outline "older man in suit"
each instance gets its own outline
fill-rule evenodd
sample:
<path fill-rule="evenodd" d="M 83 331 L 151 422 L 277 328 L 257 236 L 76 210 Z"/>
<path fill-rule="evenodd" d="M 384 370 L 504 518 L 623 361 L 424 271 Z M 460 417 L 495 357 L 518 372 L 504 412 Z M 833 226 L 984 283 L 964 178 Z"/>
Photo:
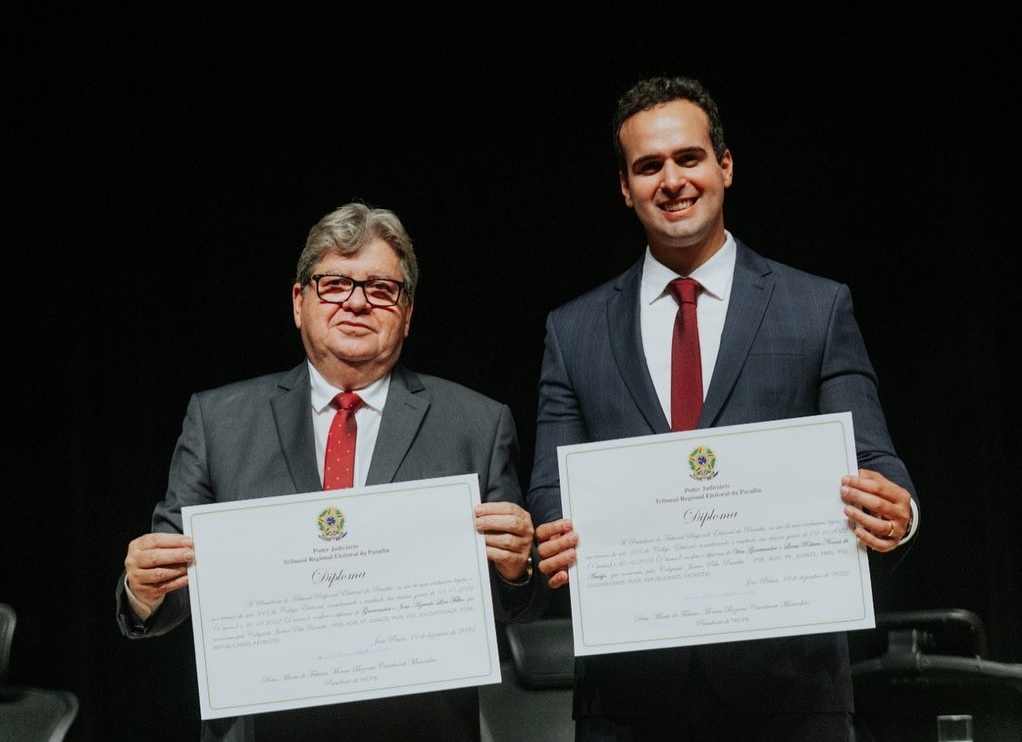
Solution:
<path fill-rule="evenodd" d="M 413 372 L 398 363 L 403 342 L 409 331 L 418 272 L 412 242 L 395 213 L 353 202 L 331 212 L 310 230 L 292 290 L 293 313 L 307 356 L 296 368 L 198 393 L 191 398 L 171 464 L 166 496 L 154 508 L 152 531 L 130 542 L 117 589 L 117 615 L 122 634 L 133 639 L 164 634 L 189 618 L 188 567 L 195 558 L 191 541 L 182 534 L 181 508 L 186 506 L 322 490 L 329 427 L 336 413 L 335 400 L 342 392 L 356 392 L 362 401 L 355 413 L 358 431 L 352 485 L 376 484 L 462 474 L 478 474 L 483 502 L 475 510 L 475 528 L 485 536 L 496 615 L 500 620 L 523 620 L 543 609 L 543 587 L 531 569 L 534 532 L 530 514 L 525 510 L 517 472 L 518 439 L 509 407 L 451 381 Z M 469 688 L 204 722 L 201 739 L 237 742 L 332 739 L 453 741 L 481 739 L 477 689 Z"/>
<path fill-rule="evenodd" d="M 678 306 L 667 286 L 680 276 L 696 279 L 701 286 L 697 307 L 703 401 L 696 428 L 852 411 L 860 471 L 833 484 L 844 502 L 844 513 L 859 540 L 877 553 L 890 551 L 909 538 L 918 521 L 913 484 L 891 441 L 877 394 L 876 377 L 854 316 L 848 287 L 763 258 L 724 229 L 723 202 L 735 173 L 716 104 L 697 79 L 656 77 L 640 81 L 620 98 L 613 124 L 621 192 L 643 225 L 648 245 L 644 255 L 626 272 L 555 310 L 548 316 L 537 422 L 536 457 L 528 500 L 540 544 L 540 571 L 549 575 L 551 588 L 567 583 L 566 570 L 586 541 L 561 517 L 557 446 L 671 432 L 671 337 Z M 852 689 L 846 636 L 838 632 L 814 635 L 577 658 L 574 703 L 576 739 L 582 742 L 745 742 L 848 742 L 851 733 Z"/>

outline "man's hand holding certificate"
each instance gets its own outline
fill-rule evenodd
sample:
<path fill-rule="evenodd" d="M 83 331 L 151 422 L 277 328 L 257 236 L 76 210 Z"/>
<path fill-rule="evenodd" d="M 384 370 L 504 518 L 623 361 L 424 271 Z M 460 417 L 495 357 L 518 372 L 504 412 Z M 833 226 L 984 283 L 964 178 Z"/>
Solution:
<path fill-rule="evenodd" d="M 472 475 L 182 508 L 184 531 L 194 539 L 196 558 L 188 573 L 202 718 L 206 719 L 501 682 L 484 538 L 475 531 L 473 508 L 480 500 L 477 476 Z"/>
<path fill-rule="evenodd" d="M 569 446 L 558 448 L 563 512 L 580 536 L 576 563 L 569 569 L 575 655 L 583 655 L 867 628 L 875 625 L 867 555 L 848 526 L 839 492 L 841 476 L 857 471 L 851 414 L 835 414 Z"/>

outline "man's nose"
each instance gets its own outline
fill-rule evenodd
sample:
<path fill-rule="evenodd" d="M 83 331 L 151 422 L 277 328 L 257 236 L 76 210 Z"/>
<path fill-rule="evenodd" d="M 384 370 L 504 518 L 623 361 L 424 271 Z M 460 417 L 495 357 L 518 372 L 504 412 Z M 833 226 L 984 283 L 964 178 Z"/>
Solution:
<path fill-rule="evenodd" d="M 363 286 L 356 286 L 349 297 L 344 301 L 344 307 L 353 313 L 360 314 L 370 311 L 372 307 L 369 303 Z"/>
<path fill-rule="evenodd" d="M 670 191 L 676 191 L 682 187 L 687 181 L 683 168 L 669 160 L 664 166 L 662 172 L 662 189 Z"/>

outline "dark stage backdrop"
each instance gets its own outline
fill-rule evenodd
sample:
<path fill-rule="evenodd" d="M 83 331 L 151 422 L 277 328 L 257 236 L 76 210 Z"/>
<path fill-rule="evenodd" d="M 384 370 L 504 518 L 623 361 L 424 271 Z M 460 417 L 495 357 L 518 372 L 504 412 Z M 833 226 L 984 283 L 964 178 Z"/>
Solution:
<path fill-rule="evenodd" d="M 520 430 L 523 478 L 528 481 L 545 312 L 627 267 L 645 245 L 619 194 L 608 125 L 615 98 L 635 78 L 655 71 L 701 76 L 719 99 L 736 165 L 726 209 L 728 229 L 767 256 L 847 282 L 871 352 L 895 445 L 910 467 L 923 502 L 921 532 L 898 569 L 874 584 L 878 611 L 953 606 L 976 611 L 988 625 L 991 659 L 1022 662 L 1018 531 L 1016 341 L 1019 300 L 1009 222 L 1016 213 L 1016 119 L 1001 81 L 1017 51 L 1007 18 L 897 13 L 861 7 L 819 18 L 771 9 L 697 16 L 684 8 L 661 8 L 650 17 L 495 13 L 491 20 L 355 13 L 302 20 L 240 18 L 209 9 L 188 17 L 41 17 L 5 24 L 15 41 L 5 68 L 5 224 L 8 285 L 16 288 L 8 309 L 7 428 L 0 527 L 0 599 L 18 610 L 12 673 L 17 682 L 74 690 L 83 707 L 69 740 L 197 740 L 198 712 L 190 629 L 151 641 L 127 642 L 115 628 L 113 593 L 128 541 L 147 530 L 191 391 L 293 366 L 303 358 L 289 300 L 295 262 L 309 227 L 331 208 L 356 197 L 398 211 L 416 242 L 423 278 L 405 359 L 414 368 L 458 380 L 511 404 Z"/>

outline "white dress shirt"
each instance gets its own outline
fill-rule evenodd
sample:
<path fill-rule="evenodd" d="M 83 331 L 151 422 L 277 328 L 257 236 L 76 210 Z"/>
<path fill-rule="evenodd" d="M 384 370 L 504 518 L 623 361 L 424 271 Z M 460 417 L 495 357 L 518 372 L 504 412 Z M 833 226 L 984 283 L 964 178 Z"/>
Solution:
<path fill-rule="evenodd" d="M 671 358 L 673 331 L 678 305 L 668 287 L 671 281 L 681 276 L 654 259 L 647 247 L 640 288 L 640 323 L 643 347 L 647 365 L 667 420 L 671 420 Z M 722 248 L 690 275 L 704 287 L 697 299 L 697 314 L 704 399 L 714 370 L 731 289 L 736 256 L 736 244 L 730 233 L 725 232 L 726 240 Z"/>

